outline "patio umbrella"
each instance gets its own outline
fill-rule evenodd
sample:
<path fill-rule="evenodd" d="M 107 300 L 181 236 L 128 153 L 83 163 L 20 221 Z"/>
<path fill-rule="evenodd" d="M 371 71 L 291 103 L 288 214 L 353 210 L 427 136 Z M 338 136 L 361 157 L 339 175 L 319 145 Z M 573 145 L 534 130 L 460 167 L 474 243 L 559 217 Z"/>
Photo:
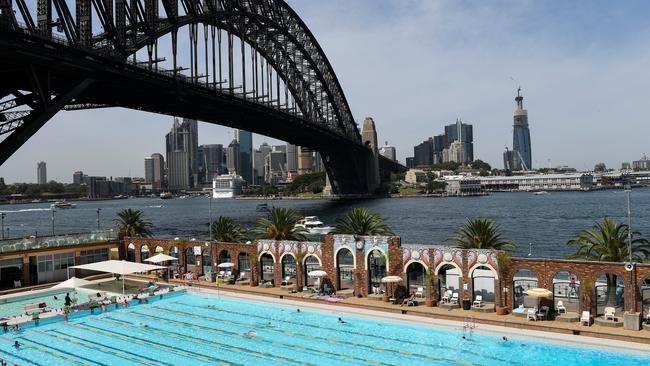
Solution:
<path fill-rule="evenodd" d="M 387 277 L 383 277 L 381 280 L 382 283 L 391 284 L 395 283 L 400 282 L 403 280 L 400 276 L 385 276 Z M 394 293 L 393 294 L 394 290 L 392 285 L 390 286 L 391 290 L 391 297 L 393 297 Z"/>
<path fill-rule="evenodd" d="M 308 272 L 308 276 L 313 277 L 327 277 L 327 272 L 326 272 L 322 270 L 315 270 Z"/>
<path fill-rule="evenodd" d="M 227 268 L 234 267 L 234 263 L 228 262 L 223 262 L 225 263 L 221 263 L 216 267 L 221 268 Z"/>
<path fill-rule="evenodd" d="M 549 290 L 542 288 L 534 288 L 525 291 L 525 295 L 535 297 L 542 298 L 547 298 L 552 296 L 553 292 Z"/>
<path fill-rule="evenodd" d="M 146 262 L 157 263 L 159 263 L 167 261 L 176 261 L 179 259 L 178 258 L 160 253 L 152 257 L 145 259 Z"/>
<path fill-rule="evenodd" d="M 74 277 L 71 278 L 56 285 L 51 288 L 54 289 L 72 289 L 77 288 L 88 285 L 93 283 L 93 282 L 78 278 Z"/>

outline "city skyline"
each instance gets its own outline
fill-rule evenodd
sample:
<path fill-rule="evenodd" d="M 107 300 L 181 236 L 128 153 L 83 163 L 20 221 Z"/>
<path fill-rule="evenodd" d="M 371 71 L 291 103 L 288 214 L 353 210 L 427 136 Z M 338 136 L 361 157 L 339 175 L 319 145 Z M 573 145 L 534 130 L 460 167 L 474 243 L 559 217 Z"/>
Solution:
<path fill-rule="evenodd" d="M 345 91 L 358 124 L 371 115 L 377 124 L 378 138 L 396 147 L 398 160 L 403 163 L 416 143 L 459 115 L 475 126 L 475 157 L 500 168 L 504 146 L 512 143 L 512 94 L 519 83 L 525 89 L 528 109 L 535 112 L 531 120 L 531 134 L 535 136 L 533 147 L 533 167 L 564 164 L 585 170 L 602 161 L 609 167 L 620 167 L 621 162 L 639 159 L 646 151 L 642 136 L 649 132 L 642 115 L 630 114 L 635 105 L 643 105 L 644 86 L 649 80 L 641 68 L 650 58 L 647 38 L 650 28 L 640 16 L 648 4 L 627 2 L 609 12 L 604 11 L 605 3 L 576 2 L 558 9 L 556 4 L 516 3 L 506 7 L 499 1 L 470 6 L 454 2 L 414 2 L 413 7 L 404 10 L 398 2 L 387 2 L 378 7 L 371 1 L 346 2 L 334 1 L 325 3 L 298 2 L 292 5 L 307 22 L 327 54 Z M 108 109 L 101 111 L 61 112 L 0 168 L 0 175 L 8 182 L 35 182 L 33 167 L 36 161 L 48 160 L 48 179 L 68 181 L 75 170 L 110 176 L 144 176 L 142 157 L 164 150 L 159 144 L 167 131 L 168 117 L 127 110 Z M 202 124 L 203 136 L 200 143 L 227 143 L 232 135 L 228 128 Z M 631 136 L 624 142 L 610 141 L 610 135 L 621 132 Z M 255 136 L 253 140 L 278 144 L 274 139 Z M 470 29 L 457 27 L 469 23 L 476 25 Z M 607 150 L 597 146 L 613 146 Z M 374 60 L 368 68 L 367 59 Z"/>

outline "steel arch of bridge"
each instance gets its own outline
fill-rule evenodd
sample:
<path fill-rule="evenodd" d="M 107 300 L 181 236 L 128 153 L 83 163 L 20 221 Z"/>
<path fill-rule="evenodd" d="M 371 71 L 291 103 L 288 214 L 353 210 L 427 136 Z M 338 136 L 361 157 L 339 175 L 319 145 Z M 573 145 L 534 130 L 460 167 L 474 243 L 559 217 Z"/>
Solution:
<path fill-rule="evenodd" d="M 34 10 L 23 0 L 0 0 L 0 43 L 7 47 L 6 58 L 0 57 L 0 66 L 10 82 L 0 86 L 0 136 L 5 135 L 0 144 L 0 165 L 58 111 L 117 106 L 185 117 L 247 129 L 321 151 L 335 193 L 369 193 L 379 183 L 369 181 L 372 152 L 364 146 L 341 87 L 324 52 L 305 24 L 283 0 L 38 0 Z M 159 66 L 159 40 L 169 35 L 171 39 L 172 69 L 166 71 Z M 188 28 L 190 51 L 189 69 L 182 68 L 178 47 L 179 31 Z M 143 101 L 135 94 L 128 96 L 130 88 L 149 95 L 162 88 L 170 90 L 155 95 L 156 101 Z M 241 67 L 237 71 L 233 56 L 233 38 L 241 39 Z M 222 74 L 222 33 L 227 44 L 226 80 Z M 253 125 L 245 118 L 275 121 L 269 127 Z M 175 98 L 197 108 L 172 106 Z M 202 45 L 206 63 L 199 65 L 199 51 Z M 215 41 L 219 49 L 218 70 L 215 58 Z M 92 22 L 99 19 L 100 32 L 96 32 Z M 241 85 L 235 85 L 235 75 L 241 73 Z M 250 59 L 246 60 L 246 44 L 250 49 Z M 74 17 L 68 3 L 76 5 Z M 298 134 L 295 127 L 309 131 Z M 209 109 L 214 102 L 221 108 Z M 145 53 L 144 61 L 135 57 Z M 208 58 L 211 45 L 211 67 Z"/>

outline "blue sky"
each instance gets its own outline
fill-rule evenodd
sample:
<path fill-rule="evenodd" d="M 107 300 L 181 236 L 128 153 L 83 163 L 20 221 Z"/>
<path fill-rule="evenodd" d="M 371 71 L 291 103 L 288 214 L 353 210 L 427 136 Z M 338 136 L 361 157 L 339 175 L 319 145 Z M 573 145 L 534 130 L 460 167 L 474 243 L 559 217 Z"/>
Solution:
<path fill-rule="evenodd" d="M 501 155 L 505 145 L 512 146 L 512 114 L 517 86 L 522 85 L 525 106 L 529 112 L 534 166 L 567 165 L 587 170 L 600 161 L 617 168 L 622 161 L 636 160 L 648 152 L 646 139 L 650 132 L 648 114 L 644 112 L 650 87 L 650 25 L 647 19 L 650 1 L 520 1 L 334 0 L 325 1 L 291 0 L 291 4 L 319 40 L 341 82 L 356 120 L 372 115 L 377 124 L 379 139 L 397 147 L 399 160 L 412 155 L 412 146 L 431 136 L 441 133 L 443 126 L 459 118 L 474 125 L 475 155 L 497 167 L 502 167 Z M 75 169 L 93 175 L 120 176 L 143 176 L 143 157 L 164 150 L 164 136 L 171 125 L 171 117 L 118 109 L 59 113 L 0 168 L 0 175 L 10 182 L 36 180 L 36 161 L 47 161 L 49 178 L 69 182 Z M 228 143 L 233 137 L 230 129 L 201 123 L 199 143 Z M 255 135 L 254 145 L 271 139 Z"/>

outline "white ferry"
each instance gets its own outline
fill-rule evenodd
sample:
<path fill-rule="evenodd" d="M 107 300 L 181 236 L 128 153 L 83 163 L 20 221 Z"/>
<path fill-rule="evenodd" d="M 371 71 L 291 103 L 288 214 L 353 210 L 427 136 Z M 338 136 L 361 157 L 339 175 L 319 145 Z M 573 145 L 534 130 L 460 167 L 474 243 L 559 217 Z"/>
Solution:
<path fill-rule="evenodd" d="M 235 173 L 230 174 L 224 174 L 218 176 L 213 179 L 213 190 L 212 197 L 217 199 L 224 198 L 232 198 L 242 193 L 242 188 L 245 182 L 243 178 Z"/>
<path fill-rule="evenodd" d="M 75 208 L 76 206 L 77 205 L 68 202 L 66 201 L 56 201 L 49 206 L 52 208 L 64 209 Z"/>
<path fill-rule="evenodd" d="M 297 228 L 303 228 L 307 230 L 309 234 L 320 234 L 324 235 L 329 233 L 333 231 L 334 227 L 329 226 L 325 226 L 323 222 L 319 220 L 318 216 L 307 216 L 298 222 L 295 226 Z"/>

